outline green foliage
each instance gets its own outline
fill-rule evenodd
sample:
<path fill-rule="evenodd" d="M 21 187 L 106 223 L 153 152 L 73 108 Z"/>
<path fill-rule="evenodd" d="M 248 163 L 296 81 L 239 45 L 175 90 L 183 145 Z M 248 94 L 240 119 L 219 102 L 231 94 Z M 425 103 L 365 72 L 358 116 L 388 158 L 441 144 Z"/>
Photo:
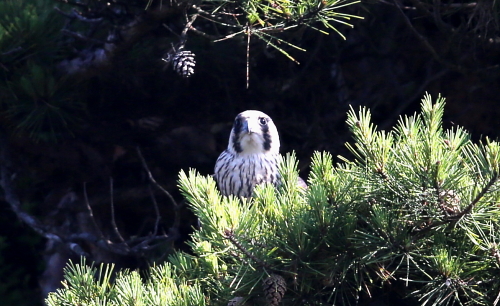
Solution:
<path fill-rule="evenodd" d="M 63 78 L 55 78 L 53 70 L 34 64 L 29 64 L 13 75 L 4 88 L 7 96 L 3 102 L 2 107 L 5 115 L 17 133 L 26 133 L 34 140 L 52 141 L 56 140 L 59 136 L 72 133 L 72 128 L 82 119 L 85 114 L 85 106 L 73 92 L 68 90 L 69 82 Z"/>
<path fill-rule="evenodd" d="M 35 56 L 43 56 L 52 53 L 56 46 L 56 39 L 59 35 L 63 23 L 53 9 L 53 1 L 49 0 L 5 0 L 0 2 L 0 60 L 3 70 L 8 69 L 9 72 L 19 63 Z"/>
<path fill-rule="evenodd" d="M 195 171 L 181 172 L 179 182 L 181 191 L 199 219 L 200 228 L 194 231 L 190 244 L 194 254 L 177 253 L 170 257 L 169 263 L 151 269 L 151 277 L 141 282 L 137 272 L 120 272 L 114 284 L 109 283 L 109 277 L 99 276 L 97 282 L 92 278 L 96 273 L 95 268 L 68 268 L 65 288 L 49 296 L 49 306 L 79 304 L 63 302 L 79 296 L 81 303 L 96 305 L 106 299 L 111 304 L 139 305 L 161 291 L 176 292 L 186 290 L 181 296 L 192 304 L 227 305 L 232 298 L 241 297 L 248 303 L 262 304 L 264 297 L 260 284 L 271 275 L 281 275 L 288 285 L 283 303 L 287 305 L 342 305 L 357 304 L 362 296 L 377 298 L 378 289 L 395 289 L 400 298 L 410 297 L 409 302 L 418 305 L 490 305 L 496 303 L 499 287 L 496 277 L 500 271 L 499 230 L 499 185 L 500 145 L 486 138 L 484 143 L 473 144 L 467 132 L 460 128 L 443 129 L 444 98 L 439 97 L 434 104 L 427 94 L 422 101 L 422 113 L 402 118 L 392 132 L 378 131 L 370 119 L 370 112 L 362 108 L 358 112 L 350 110 L 347 122 L 354 136 L 355 143 L 348 145 L 354 156 L 353 162 L 345 158 L 335 167 L 330 153 L 314 153 L 307 190 L 297 187 L 297 163 L 293 154 L 286 155 L 279 166 L 284 182 L 278 189 L 268 185 L 259 185 L 252 199 L 241 199 L 221 196 L 212 178 L 202 176 Z M 153 294 L 150 287 L 165 286 Z M 168 305 L 156 300 L 151 305 Z"/>
<path fill-rule="evenodd" d="M 235 2 L 224 0 L 206 0 L 202 2 L 203 10 L 198 10 L 195 14 L 207 15 L 220 27 L 229 29 L 229 35 L 222 39 L 234 38 L 239 36 L 256 37 L 282 53 L 290 59 L 296 61 L 283 47 L 289 46 L 302 51 L 305 50 L 280 37 L 279 33 L 305 26 L 325 34 L 333 31 L 345 38 L 334 24 L 340 24 L 352 27 L 349 23 L 350 18 L 361 18 L 361 17 L 341 12 L 344 7 L 361 2 L 348 0 L 303 0 L 299 1 L 279 0 L 248 0 L 240 2 Z"/>
<path fill-rule="evenodd" d="M 75 266 L 71 261 L 65 271 L 65 281 L 63 281 L 63 288 L 51 293 L 46 300 L 47 305 L 51 306 L 62 305 L 86 305 L 90 306 L 97 305 L 166 305 L 180 306 L 197 305 L 205 305 L 204 297 L 201 292 L 200 286 L 196 283 L 188 283 L 177 278 L 172 266 L 168 264 L 152 268 L 150 277 L 144 283 L 138 271 L 123 270 L 117 273 L 113 272 L 115 266 L 101 264 L 98 268 L 93 265 L 88 266 L 83 258 L 80 264 Z"/>
<path fill-rule="evenodd" d="M 54 10 L 52 1 L 44 1 L 24 0 L 20 1 L 8 0 L 0 2 L 0 58 L 3 73 L 0 82 L 0 111 L 5 121 L 16 133 L 27 134 L 34 140 L 52 141 L 65 134 L 70 134 L 75 124 L 79 122 L 85 113 L 85 107 L 72 89 L 72 84 L 66 78 L 58 76 L 55 68 L 57 59 L 60 55 L 62 19 Z"/>

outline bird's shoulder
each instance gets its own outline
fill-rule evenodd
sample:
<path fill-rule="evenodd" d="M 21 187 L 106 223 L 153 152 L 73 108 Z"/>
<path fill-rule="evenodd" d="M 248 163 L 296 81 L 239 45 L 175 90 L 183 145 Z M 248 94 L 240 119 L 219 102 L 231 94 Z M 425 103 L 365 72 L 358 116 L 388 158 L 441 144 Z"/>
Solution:
<path fill-rule="evenodd" d="M 217 163 L 218 163 L 223 160 L 232 159 L 234 159 L 236 156 L 236 154 L 232 152 L 227 149 L 220 154 L 216 162 Z"/>

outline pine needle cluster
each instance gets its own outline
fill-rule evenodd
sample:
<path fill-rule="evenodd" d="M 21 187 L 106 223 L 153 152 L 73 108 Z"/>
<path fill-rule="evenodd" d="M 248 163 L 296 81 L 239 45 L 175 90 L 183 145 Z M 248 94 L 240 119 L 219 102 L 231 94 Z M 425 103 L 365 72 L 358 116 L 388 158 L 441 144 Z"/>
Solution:
<path fill-rule="evenodd" d="M 154 295 L 168 294 L 155 291 L 184 292 L 178 296 L 193 305 L 248 305 L 255 304 L 278 305 L 354 305 L 366 300 L 377 300 L 385 293 L 408 299 L 409 305 L 496 305 L 500 298 L 497 277 L 500 271 L 499 232 L 499 196 L 500 145 L 495 141 L 472 142 L 468 133 L 460 127 L 445 130 L 442 125 L 445 101 L 440 96 L 434 104 L 428 94 L 422 101 L 422 112 L 409 117 L 402 117 L 392 132 L 378 131 L 370 119 L 370 112 L 363 108 L 349 111 L 347 122 L 354 136 L 354 143 L 348 145 L 355 159 L 341 158 L 341 162 L 334 166 L 332 154 L 316 152 L 313 157 L 307 190 L 297 186 L 297 161 L 292 153 L 284 157 L 279 168 L 284 182 L 278 189 L 270 185 L 257 186 L 254 197 L 247 200 L 221 196 L 213 179 L 199 174 L 193 170 L 180 173 L 179 186 L 200 222 L 191 239 L 192 254 L 179 252 L 170 257 L 169 263 L 150 268 L 150 276 L 141 281 L 138 272 L 118 273 L 114 282 L 98 273 L 97 282 L 88 275 L 97 273 L 79 265 L 67 269 L 65 287 L 49 297 L 48 305 L 102 305 L 103 298 L 120 301 L 122 305 L 142 305 L 140 301 L 147 300 L 149 305 L 178 305 L 152 299 Z M 83 295 L 93 292 L 91 298 L 76 300 L 73 296 Z M 141 299 L 124 298 L 140 291 Z"/>
<path fill-rule="evenodd" d="M 2 74 L 0 78 L 0 114 L 4 119 L 4 124 L 17 134 L 26 135 L 37 141 L 53 141 L 63 135 L 71 134 L 74 126 L 81 122 L 86 108 L 73 90 L 69 89 L 74 82 L 70 83 L 66 77 L 62 77 L 56 70 L 57 62 L 61 56 L 61 30 L 64 26 L 64 22 L 54 9 L 54 2 L 50 0 L 8 0 L 0 2 L 0 61 L 2 69 Z"/>
<path fill-rule="evenodd" d="M 210 0 L 202 2 L 196 13 L 202 16 L 216 18 L 215 22 L 219 27 L 229 29 L 229 34 L 221 40 L 242 36 L 246 36 L 248 40 L 253 36 L 265 42 L 292 60 L 298 62 L 285 50 L 290 47 L 303 51 L 307 51 L 280 35 L 284 32 L 304 27 L 315 30 L 327 35 L 331 32 L 336 33 L 345 39 L 344 35 L 338 30 L 338 25 L 353 27 L 350 23 L 352 19 L 357 18 L 362 19 L 362 17 L 341 11 L 346 7 L 361 2 L 354 0 L 306 0 L 300 1 L 278 0 L 248 0 L 240 2 L 235 2 L 224 0 Z"/>
<path fill-rule="evenodd" d="M 198 283 L 189 284 L 182 280 L 176 279 L 170 264 L 165 264 L 151 269 L 151 273 L 145 283 L 137 271 L 122 270 L 116 273 L 113 265 L 106 265 L 102 264 L 98 267 L 92 265 L 88 266 L 83 258 L 79 265 L 71 263 L 65 268 L 66 279 L 63 283 L 63 289 L 51 294 L 46 301 L 48 306 L 59 305 L 162 305 L 192 306 L 205 305 L 204 296 Z"/>

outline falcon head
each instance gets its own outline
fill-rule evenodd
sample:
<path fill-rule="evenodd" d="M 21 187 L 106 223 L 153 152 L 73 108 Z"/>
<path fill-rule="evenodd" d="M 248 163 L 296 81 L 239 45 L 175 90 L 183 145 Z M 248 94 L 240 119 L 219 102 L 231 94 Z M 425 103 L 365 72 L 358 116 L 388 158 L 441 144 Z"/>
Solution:
<path fill-rule="evenodd" d="M 269 116 L 262 112 L 254 110 L 247 110 L 237 115 L 234 122 L 229 141 L 228 150 L 234 154 L 244 155 L 247 154 L 265 154 L 269 153 L 274 154 L 278 154 L 280 145 L 279 137 L 277 129 L 272 120 Z"/>

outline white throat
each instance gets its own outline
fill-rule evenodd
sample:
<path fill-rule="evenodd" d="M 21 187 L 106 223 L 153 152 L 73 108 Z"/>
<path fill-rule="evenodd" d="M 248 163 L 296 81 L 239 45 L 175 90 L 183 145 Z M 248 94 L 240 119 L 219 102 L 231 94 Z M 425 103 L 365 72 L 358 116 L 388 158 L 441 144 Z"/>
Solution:
<path fill-rule="evenodd" d="M 254 133 L 250 133 L 242 136 L 240 140 L 240 144 L 242 149 L 242 153 L 241 151 L 240 154 L 263 154 L 267 153 L 263 148 L 263 140 L 262 140 L 260 135 Z"/>

